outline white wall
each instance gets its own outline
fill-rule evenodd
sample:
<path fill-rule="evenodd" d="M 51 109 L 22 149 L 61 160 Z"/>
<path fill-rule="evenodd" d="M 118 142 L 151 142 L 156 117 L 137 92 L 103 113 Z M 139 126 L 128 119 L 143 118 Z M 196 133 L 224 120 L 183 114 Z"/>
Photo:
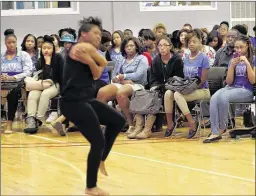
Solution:
<path fill-rule="evenodd" d="M 152 28 L 158 22 L 162 22 L 166 25 L 168 30 L 170 33 L 175 30 L 180 28 L 185 23 L 191 23 L 193 27 L 204 27 L 211 29 L 214 25 L 219 23 L 224 20 L 229 21 L 230 19 L 230 11 L 229 2 L 218 2 L 217 7 L 219 8 L 214 11 L 179 11 L 157 12 L 140 12 L 139 2 L 79 2 L 80 8 L 80 14 L 74 15 L 59 15 L 37 16 L 9 16 L 1 17 L 1 35 L 3 35 L 4 30 L 8 28 L 13 28 L 18 38 L 18 42 L 21 43 L 26 34 L 31 33 L 36 36 L 48 34 L 57 33 L 59 29 L 67 27 L 78 29 L 78 22 L 82 17 L 91 16 L 99 16 L 103 21 L 103 27 L 108 30 L 111 31 L 119 29 L 122 30 L 129 28 L 133 30 L 136 36 L 141 28 Z M 1 36 L 1 48 L 4 48 L 4 36 Z"/>

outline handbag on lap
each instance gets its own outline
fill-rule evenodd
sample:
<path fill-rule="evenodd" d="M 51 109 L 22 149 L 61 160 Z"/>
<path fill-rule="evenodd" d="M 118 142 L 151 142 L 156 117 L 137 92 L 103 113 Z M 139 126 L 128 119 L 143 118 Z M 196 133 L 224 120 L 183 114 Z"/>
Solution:
<path fill-rule="evenodd" d="M 198 77 L 185 79 L 177 76 L 176 76 L 169 78 L 166 84 L 165 85 L 165 89 L 175 91 L 173 92 L 178 92 L 184 95 L 190 94 L 196 90 L 197 90 L 199 85 L 201 81 L 202 80 Z"/>

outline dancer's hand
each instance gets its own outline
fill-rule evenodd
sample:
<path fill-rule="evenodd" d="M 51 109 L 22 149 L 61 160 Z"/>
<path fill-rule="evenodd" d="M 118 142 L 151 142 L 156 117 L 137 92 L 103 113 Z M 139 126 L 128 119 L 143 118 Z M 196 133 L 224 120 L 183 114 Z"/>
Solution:
<path fill-rule="evenodd" d="M 90 64 L 93 60 L 85 48 L 73 48 L 75 49 L 71 51 L 71 54 L 74 59 L 74 60 L 81 61 L 86 64 Z"/>

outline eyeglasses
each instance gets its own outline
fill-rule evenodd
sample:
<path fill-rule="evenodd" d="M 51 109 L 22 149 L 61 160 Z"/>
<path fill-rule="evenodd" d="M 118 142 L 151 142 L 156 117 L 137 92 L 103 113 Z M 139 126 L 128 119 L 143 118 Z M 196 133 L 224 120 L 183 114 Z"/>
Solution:
<path fill-rule="evenodd" d="M 170 46 L 172 45 L 164 44 L 162 45 L 160 44 L 156 47 L 160 48 L 164 47 L 165 48 L 169 46 Z"/>

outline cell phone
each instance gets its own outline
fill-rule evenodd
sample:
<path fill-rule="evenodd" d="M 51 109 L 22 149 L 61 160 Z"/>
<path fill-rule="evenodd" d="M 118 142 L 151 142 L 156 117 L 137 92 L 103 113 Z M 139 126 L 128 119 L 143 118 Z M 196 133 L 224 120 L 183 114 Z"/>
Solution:
<path fill-rule="evenodd" d="M 240 57 L 239 53 L 235 52 L 233 54 L 233 58 L 237 58 Z"/>

